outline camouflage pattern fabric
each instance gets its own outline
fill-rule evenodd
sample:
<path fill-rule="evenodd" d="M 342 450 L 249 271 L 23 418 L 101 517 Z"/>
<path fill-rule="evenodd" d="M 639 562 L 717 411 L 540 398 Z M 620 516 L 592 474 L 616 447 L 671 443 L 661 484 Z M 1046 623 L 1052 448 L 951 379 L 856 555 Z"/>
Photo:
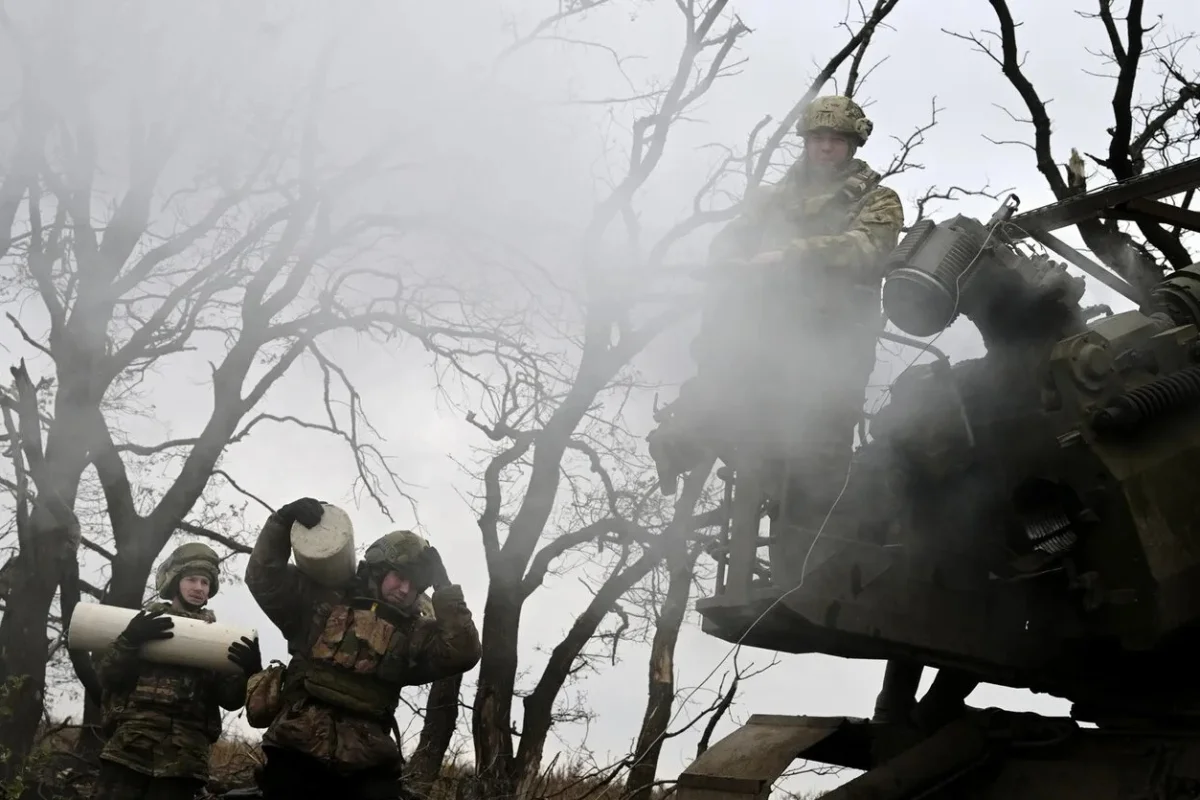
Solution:
<path fill-rule="evenodd" d="M 688 470 L 708 447 L 723 455 L 730 444 L 752 448 L 769 462 L 788 465 L 793 498 L 802 496 L 796 487 L 805 486 L 803 504 L 824 514 L 840 489 L 852 445 L 854 424 L 861 418 L 866 386 L 874 366 L 877 335 L 882 326 L 880 295 L 885 259 L 897 244 L 905 215 L 900 199 L 863 160 L 852 158 L 836 172 L 822 177 L 801 160 L 778 182 L 748 196 L 743 214 L 717 233 L 709 251 L 715 277 L 705 301 L 701 330 L 692 346 L 698 369 L 695 378 L 685 383 L 667 418 L 649 440 L 663 480 L 671 486 L 671 474 Z M 776 263 L 747 263 L 764 253 L 780 253 Z"/>
<path fill-rule="evenodd" d="M 746 210 L 717 234 L 710 248 L 710 260 L 747 259 L 765 251 L 783 250 L 790 267 L 811 272 L 832 271 L 845 282 L 869 286 L 881 285 L 883 260 L 896 246 L 904 220 L 903 204 L 896 192 L 880 184 L 880 175 L 862 160 L 850 159 L 838 172 L 824 179 L 811 175 L 804 160 L 793 166 L 778 185 L 764 187 L 747 198 Z"/>
<path fill-rule="evenodd" d="M 93 800 L 194 800 L 202 795 L 203 782 L 193 778 L 167 777 L 153 777 L 112 762 L 101 762 L 99 775 L 91 796 Z"/>
<path fill-rule="evenodd" d="M 859 145 L 865 144 L 873 130 L 873 123 L 866 117 L 862 108 L 850 98 L 845 96 L 825 96 L 814 99 L 805 109 L 797 125 L 797 131 L 801 136 L 820 130 L 829 130 L 855 137 Z"/>
<path fill-rule="evenodd" d="M 220 558 L 214 550 L 201 542 L 191 542 L 180 546 L 161 562 L 156 572 L 156 589 L 161 599 L 169 601 L 174 597 L 177 588 L 176 580 L 188 575 L 201 575 L 209 580 L 209 599 L 216 596 L 219 590 L 219 568 Z"/>
<path fill-rule="evenodd" d="M 897 193 L 878 184 L 879 176 L 861 160 L 853 159 L 839 173 L 824 181 L 807 175 L 803 161 L 790 170 L 783 182 L 755 197 L 746 213 L 719 234 L 711 248 L 714 262 L 749 258 L 764 252 L 782 252 L 782 264 L 733 266 L 709 301 L 696 355 L 703 370 L 707 358 L 718 368 L 749 371 L 748 378 L 769 376 L 776 387 L 773 395 L 794 406 L 798 400 L 836 397 L 835 407 L 854 400 L 863 391 L 874 362 L 876 338 L 882 319 L 879 300 L 884 260 L 895 246 L 903 223 L 903 209 Z"/>
<path fill-rule="evenodd" d="M 478 663 L 481 653 L 479 635 L 459 585 L 449 585 L 436 590 L 428 602 L 433 615 L 422 614 L 420 602 L 409 610 L 399 610 L 373 599 L 361 577 L 340 590 L 320 586 L 289 563 L 291 533 L 283 521 L 274 513 L 263 527 L 247 567 L 245 582 L 266 615 L 284 634 L 292 657 L 284 680 L 283 709 L 264 734 L 263 744 L 310 757 L 345 776 L 369 769 L 399 769 L 402 760 L 392 733 L 400 689 L 464 673 Z"/>
<path fill-rule="evenodd" d="M 221 734 L 221 709 L 236 711 L 244 705 L 247 676 L 218 674 L 210 671 L 142 661 L 137 650 L 119 637 L 114 645 L 96 658 L 96 667 L 102 690 L 103 727 L 108 739 L 100 758 L 155 778 L 190 778 L 205 781 L 208 775 L 208 760 L 211 746 Z M 165 610 L 168 614 L 213 622 L 215 618 L 211 611 L 187 612 L 174 609 L 167 603 L 153 603 L 150 610 Z"/>
<path fill-rule="evenodd" d="M 267 728 L 283 708 L 283 698 L 282 693 L 285 668 L 283 664 L 271 664 L 265 669 L 248 678 L 245 706 L 247 723 L 254 728 Z"/>
<path fill-rule="evenodd" d="M 416 563 L 428 545 L 426 541 L 416 533 L 406 530 L 398 530 L 384 535 L 371 544 L 364 554 L 364 560 L 369 566 L 386 565 L 395 568 Z"/>
<path fill-rule="evenodd" d="M 720 232 L 711 247 L 711 259 L 724 274 L 708 297 L 701 332 L 693 346 L 699 369 L 697 379 L 718 405 L 742 410 L 741 418 L 759 425 L 764 419 L 777 422 L 771 429 L 739 433 L 779 445 L 781 456 L 821 442 L 831 414 L 839 426 L 859 417 L 868 378 L 874 366 L 876 337 L 882 322 L 879 297 L 884 259 L 896 245 L 903 222 L 903 209 L 897 193 L 879 185 L 879 175 L 861 160 L 851 159 L 838 174 L 824 180 L 808 175 L 803 161 L 791 169 L 783 181 L 751 198 L 747 212 Z M 765 265 L 736 263 L 766 252 L 782 252 L 782 263 Z"/>

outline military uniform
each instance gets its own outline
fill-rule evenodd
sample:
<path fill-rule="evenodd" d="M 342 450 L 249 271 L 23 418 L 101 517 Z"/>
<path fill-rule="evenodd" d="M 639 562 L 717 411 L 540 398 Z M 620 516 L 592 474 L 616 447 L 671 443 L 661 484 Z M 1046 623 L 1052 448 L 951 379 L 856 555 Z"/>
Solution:
<path fill-rule="evenodd" d="M 95 664 L 102 691 L 103 733 L 108 738 L 101 754 L 101 770 L 93 796 L 94 800 L 190 800 L 199 794 L 208 776 L 208 761 L 211 747 L 221 734 L 221 708 L 232 711 L 243 707 L 246 689 L 246 674 L 224 675 L 211 671 L 145 661 L 139 658 L 140 642 L 134 643 L 128 630 L 96 658 Z M 217 554 L 200 543 L 181 547 L 160 566 L 157 582 L 161 599 L 174 598 L 179 579 L 192 573 L 208 576 L 212 595 L 217 591 Z M 150 604 L 135 620 L 156 614 L 215 622 L 215 616 L 208 609 L 182 610 L 165 601 Z"/>
<path fill-rule="evenodd" d="M 709 250 L 715 273 L 706 301 L 701 330 L 692 348 L 699 368 L 650 438 L 651 452 L 659 466 L 664 492 L 673 493 L 678 475 L 695 463 L 706 448 L 727 459 L 733 449 L 748 450 L 788 475 L 789 504 L 801 524 L 819 524 L 840 491 L 852 451 L 854 425 L 861 419 L 866 386 L 875 362 L 876 339 L 883 322 L 879 301 L 885 258 L 896 246 L 905 217 L 899 195 L 881 184 L 881 176 L 862 160 L 852 157 L 835 170 L 818 170 L 805 158 L 796 163 L 779 183 L 747 196 L 744 213 L 719 232 Z M 800 134 L 829 129 L 864 144 L 873 127 L 856 104 L 841 96 L 815 99 L 798 125 Z M 753 260 L 766 252 L 778 255 L 759 264 Z"/>
<path fill-rule="evenodd" d="M 323 785 L 342 798 L 403 798 L 401 776 L 403 761 L 395 736 L 395 714 L 402 689 L 463 673 L 476 665 L 482 652 L 478 633 L 460 586 L 429 578 L 423 571 L 427 556 L 437 553 L 420 537 L 410 532 L 395 532 L 370 545 L 356 577 L 344 588 L 321 587 L 289 563 L 291 526 L 295 520 L 312 528 L 320 521 L 321 506 L 308 499 L 284 507 L 270 517 L 261 532 L 247 567 L 246 584 L 262 609 L 286 637 L 291 660 L 276 686 L 263 688 L 264 702 L 277 705 L 264 715 L 253 692 L 248 704 L 260 719 L 271 719 L 262 740 L 268 759 L 259 781 L 266 797 L 286 797 L 303 790 L 319 797 Z M 389 570 L 411 576 L 417 592 L 432 582 L 436 587 L 430 599 L 400 609 L 382 601 L 378 585 Z M 306 519 L 295 507 L 306 502 L 316 504 L 314 516 Z"/>

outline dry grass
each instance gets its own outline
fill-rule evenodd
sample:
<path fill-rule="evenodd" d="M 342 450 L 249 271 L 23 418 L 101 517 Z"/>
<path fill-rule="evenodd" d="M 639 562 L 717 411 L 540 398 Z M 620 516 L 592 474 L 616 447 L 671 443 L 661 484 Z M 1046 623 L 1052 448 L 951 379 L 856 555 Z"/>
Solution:
<path fill-rule="evenodd" d="M 210 758 L 210 791 L 216 794 L 233 789 L 254 786 L 254 769 L 262 763 L 263 755 L 258 743 L 238 738 L 223 738 L 214 745 Z M 623 785 L 619 782 L 603 785 L 601 780 L 581 770 L 559 767 L 547 771 L 536 790 L 512 800 L 619 800 L 623 795 Z M 460 800 L 472 796 L 474 772 L 468 764 L 451 763 L 444 766 L 440 777 L 426 800 Z M 52 756 L 45 762 L 55 773 L 61 773 L 63 765 L 78 764 L 70 754 L 78 738 L 78 728 L 50 729 L 41 739 L 41 751 Z M 60 774 L 49 783 L 60 784 L 62 780 Z M 661 798 L 665 792 L 656 789 L 655 798 Z"/>
<path fill-rule="evenodd" d="M 567 768 L 554 768 L 546 772 L 534 790 L 522 794 L 512 800 L 620 800 L 624 795 L 621 782 L 606 784 L 600 779 L 592 776 L 591 771 L 574 770 Z M 441 776 L 427 800 L 457 800 L 472 796 L 473 772 L 470 766 L 459 764 L 448 764 L 443 767 Z M 658 798 L 663 796 L 662 790 L 656 790 L 653 797 Z"/>
<path fill-rule="evenodd" d="M 209 760 L 211 788 L 225 790 L 254 786 L 254 772 L 256 767 L 262 763 L 263 755 L 258 743 L 235 738 L 223 738 L 214 744 Z"/>
<path fill-rule="evenodd" d="M 77 727 L 52 726 L 40 732 L 36 760 L 42 774 L 39 779 L 42 783 L 64 792 L 72 788 L 79 790 L 90 776 L 88 766 L 75 753 L 81 730 Z M 222 738 L 213 747 L 210 757 L 211 788 L 215 793 L 254 785 L 254 768 L 262 762 L 262 753 L 257 743 L 235 738 Z"/>
<path fill-rule="evenodd" d="M 210 791 L 215 794 L 234 789 L 254 786 L 254 769 L 262 763 L 263 755 L 258 743 L 238 738 L 223 738 L 214 745 L 210 758 Z M 599 779 L 569 769 L 559 768 L 547 771 L 536 790 L 513 800 L 617 800 L 622 796 L 621 784 L 602 786 Z M 63 771 L 72 765 L 70 782 L 79 788 L 82 764 L 71 754 L 78 740 L 79 728 L 53 728 L 43 732 L 40 742 L 40 752 L 50 757 L 43 762 L 54 775 L 48 775 L 42 780 L 60 787 L 64 781 Z M 451 763 L 446 765 L 427 800 L 458 800 L 471 795 L 474 773 L 468 764 Z"/>

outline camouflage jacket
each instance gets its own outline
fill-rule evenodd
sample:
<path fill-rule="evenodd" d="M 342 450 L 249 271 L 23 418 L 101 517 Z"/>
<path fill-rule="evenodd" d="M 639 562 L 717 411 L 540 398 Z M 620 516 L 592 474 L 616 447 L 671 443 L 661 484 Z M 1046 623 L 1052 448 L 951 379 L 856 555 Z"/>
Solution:
<path fill-rule="evenodd" d="M 289 563 L 291 531 L 273 514 L 262 530 L 248 564 L 245 580 L 260 607 L 287 639 L 291 658 L 283 683 L 281 710 L 263 735 L 263 744 L 302 752 L 345 774 L 372 767 L 403 765 L 397 744 L 392 734 L 401 689 L 464 673 L 478 664 L 481 654 L 480 638 L 460 586 L 452 585 L 435 590 L 431 599 L 432 615 L 417 608 L 409 614 L 370 598 L 357 579 L 343 588 L 321 587 Z"/>
<path fill-rule="evenodd" d="M 895 191 L 881 185 L 879 175 L 860 159 L 851 159 L 838 173 L 823 181 L 810 175 L 803 160 L 794 165 L 779 184 L 765 187 L 747 197 L 744 213 L 719 232 L 710 248 L 710 260 L 745 259 L 770 251 L 782 252 L 785 263 L 796 270 L 795 294 L 789 299 L 830 306 L 836 313 L 848 298 L 847 291 L 858 288 L 868 290 L 858 294 L 878 310 L 878 292 L 882 282 L 884 261 L 897 244 L 904 220 L 903 204 Z"/>
<path fill-rule="evenodd" d="M 691 350 L 701 366 L 723 376 L 727 385 L 771 381 L 776 387 L 774 394 L 795 401 L 803 397 L 831 408 L 857 407 L 875 362 L 876 337 L 882 326 L 880 292 L 886 258 L 897 244 L 905 215 L 897 193 L 879 184 L 880 176 L 861 160 L 851 159 L 840 171 L 824 181 L 810 175 L 803 159 L 792 167 L 779 184 L 764 187 L 747 196 L 743 213 L 718 233 L 709 250 L 717 275 L 705 299 L 704 322 Z M 782 254 L 782 264 L 723 267 L 720 262 L 746 260 L 772 251 Z"/>
<path fill-rule="evenodd" d="M 139 658 L 137 649 L 118 637 L 113 646 L 96 657 L 96 668 L 102 691 L 103 731 L 108 739 L 100 757 L 154 777 L 191 777 L 206 781 L 211 746 L 221 734 L 221 708 L 234 712 L 243 706 L 246 689 L 246 675 L 221 675 L 210 671 L 148 662 Z M 161 609 L 172 615 L 214 622 L 216 617 L 208 610 L 192 613 L 172 609 L 169 603 L 155 603 L 148 607 L 152 610 Z"/>

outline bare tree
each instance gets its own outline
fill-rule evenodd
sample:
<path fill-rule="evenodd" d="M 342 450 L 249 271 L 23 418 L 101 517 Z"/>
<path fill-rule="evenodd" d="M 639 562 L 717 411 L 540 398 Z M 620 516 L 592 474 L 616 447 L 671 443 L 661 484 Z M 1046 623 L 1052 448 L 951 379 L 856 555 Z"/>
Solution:
<path fill-rule="evenodd" d="M 476 386 L 488 410 L 468 417 L 496 446 L 482 471 L 483 494 L 479 519 L 490 581 L 482 622 L 483 653 L 472 711 L 478 781 L 486 796 L 510 796 L 538 775 L 544 746 L 561 690 L 619 598 L 660 563 L 673 532 L 667 516 L 645 523 L 655 489 L 646 483 L 646 467 L 631 470 L 633 444 L 621 448 L 620 405 L 638 385 L 628 365 L 649 342 L 688 312 L 678 302 L 646 303 L 636 265 L 607 263 L 614 229 L 623 230 L 632 247 L 638 240 L 635 198 L 661 162 L 673 124 L 699 101 L 723 72 L 744 26 L 726 13 L 726 1 L 681 4 L 687 37 L 670 86 L 652 99 L 653 110 L 634 121 L 627 167 L 595 209 L 581 236 L 579 270 L 558 279 L 541 270 L 539 297 L 560 296 L 580 314 L 569 322 L 584 332 L 578 337 L 553 311 L 543 312 L 546 327 L 525 337 L 528 346 L 499 356 L 477 352 L 457 354 L 451 365 Z M 539 587 L 553 564 L 579 547 L 606 541 L 617 555 L 600 570 L 592 600 L 550 654 L 542 674 L 525 698 L 519 749 L 514 743 L 513 702 L 519 695 L 518 637 L 525 600 Z M 676 525 L 703 526 L 689 508 Z M 531 42 L 554 25 L 552 20 L 521 41 Z M 548 331 L 555 340 L 551 347 L 538 347 Z M 591 480 L 577 482 L 578 466 Z M 491 368 L 474 365 L 490 355 Z M 566 504 L 559 501 L 564 487 L 569 491 Z"/>
<path fill-rule="evenodd" d="M 701 212 L 676 228 L 676 234 L 693 223 L 719 221 L 730 217 L 740 209 L 741 198 L 774 172 L 789 165 L 795 157 L 784 138 L 808 104 L 830 86 L 841 94 L 858 98 L 874 66 L 867 66 L 866 55 L 876 35 L 897 3 L 890 0 L 879 0 L 869 8 L 859 5 L 860 18 L 852 21 L 849 17 L 840 24 L 849 34 L 847 43 L 818 68 L 812 83 L 760 146 L 757 141 L 772 120 L 766 116 L 749 134 L 744 152 L 729 151 L 708 187 L 719 193 L 721 170 L 741 171 L 743 192 L 721 210 Z M 638 800 L 649 800 L 658 783 L 656 778 L 659 754 L 675 717 L 674 651 L 685 616 L 691 587 L 696 580 L 696 560 L 705 554 L 703 548 L 675 548 L 668 559 L 669 584 L 661 605 L 650 653 L 647 705 L 627 781 L 627 795 Z M 930 119 L 906 136 L 891 135 L 895 150 L 890 162 L 880 172 L 886 178 L 925 167 L 912 159 L 938 121 L 939 110 L 935 97 L 930 102 Z M 997 196 L 987 187 L 970 189 L 952 185 L 947 189 L 932 187 L 914 200 L 915 216 L 910 225 L 925 216 L 928 205 L 938 200 L 952 201 L 967 196 Z M 698 752 L 704 750 L 737 691 L 736 679 L 721 704 L 711 711 Z"/>
<path fill-rule="evenodd" d="M 646 706 L 626 784 L 628 797 L 638 800 L 650 800 L 656 784 L 659 756 L 673 717 L 675 694 L 675 650 L 681 628 L 688 610 L 691 590 L 695 578 L 696 562 L 703 550 L 699 543 L 690 546 L 679 536 L 669 543 L 666 558 L 667 588 L 657 609 L 653 638 L 650 647 Z"/>
<path fill-rule="evenodd" d="M 402 234 L 415 224 L 410 218 L 356 212 L 347 200 L 393 166 L 389 145 L 383 144 L 347 165 L 326 157 L 316 124 L 332 50 L 322 53 L 300 110 L 285 108 L 263 128 L 271 131 L 240 174 L 179 158 L 188 133 L 180 120 L 152 118 L 144 106 L 95 80 L 95 65 L 81 60 L 74 4 L 48 4 L 54 36 L 34 35 L 31 24 L 0 16 L 7 42 L 19 56 L 24 81 L 15 118 L 16 140 L 0 190 L 0 245 L 9 300 L 38 306 L 45 332 L 11 313 L 8 318 L 48 376 L 40 379 L 24 361 L 13 370 L 14 387 L 0 394 L 13 473 L 6 483 L 16 498 L 16 558 L 5 571 L 10 583 L 0 627 L 0 683 L 18 682 L 0 740 L 11 768 L 26 755 L 42 712 L 48 647 L 46 632 L 56 591 L 61 590 L 61 626 L 65 628 L 83 589 L 111 604 L 135 607 L 141 603 L 153 561 L 177 531 L 245 553 L 247 545 L 205 524 L 203 497 L 214 476 L 238 486 L 219 466 L 224 449 L 268 425 L 295 425 L 345 441 L 354 455 L 363 489 L 388 513 L 384 494 L 404 489 L 377 452 L 358 391 L 324 347 L 330 335 L 415 335 L 430 345 L 444 332 L 416 321 L 400 275 L 388 270 L 346 265 L 385 234 Z M 196 434 L 154 443 L 133 442 L 121 435 L 121 407 L 137 396 L 139 384 L 177 354 L 195 350 L 211 356 L 211 412 Z M 260 410 L 267 392 L 301 359 L 311 360 L 322 374 L 323 419 L 314 421 Z M 93 475 L 101 489 L 111 546 L 81 535 L 75 511 L 86 476 Z M 105 587 L 88 587 L 78 576 L 80 542 L 112 565 Z M 130 110 L 123 144 L 97 126 L 97 114 L 125 104 Z M 132 476 L 148 463 L 165 481 L 136 486 Z M 95 688 L 86 658 L 75 663 L 85 686 Z M 52 64 L 61 81 L 49 86 L 40 80 Z M 170 176 L 190 173 L 195 185 L 179 185 Z M 111 177 L 123 165 L 124 182 Z"/>
<path fill-rule="evenodd" d="M 647 306 L 646 268 L 661 267 L 677 243 L 700 228 L 736 216 L 743 196 L 779 170 L 790 151 L 785 140 L 809 102 L 846 66 L 846 92 L 854 94 L 871 69 L 863 60 L 873 36 L 899 0 L 877 0 L 853 26 L 847 18 L 848 41 L 818 72 L 811 87 L 772 128 L 770 116 L 750 131 L 745 152 L 729 150 L 697 192 L 692 215 L 672 226 L 662 237 L 645 245 L 634 201 L 663 156 L 669 131 L 719 78 L 735 67 L 729 60 L 746 28 L 735 17 L 726 21 L 726 3 L 681 3 L 686 35 L 674 77 L 665 87 L 608 102 L 619 106 L 642 102 L 650 109 L 632 122 L 629 164 L 585 227 L 579 274 L 562 280 L 541 271 L 545 286 L 539 298 L 563 293 L 575 277 L 583 287 L 579 338 L 555 315 L 540 332 L 523 336 L 524 348 L 501 355 L 465 350 L 455 354 L 451 366 L 478 389 L 487 417 L 473 410 L 467 418 L 502 448 L 489 453 L 483 470 L 480 524 L 491 582 L 483 618 L 484 653 L 472 710 L 476 768 L 488 796 L 508 796 L 537 779 L 546 737 L 555 720 L 555 703 L 605 617 L 621 613 L 617 600 L 666 559 L 673 582 L 653 636 L 649 705 L 637 752 L 623 767 L 635 763 L 641 783 L 650 785 L 673 706 L 672 652 L 686 608 L 698 548 L 667 532 L 695 522 L 693 505 L 680 506 L 655 540 L 632 527 L 644 496 L 649 468 L 633 469 L 632 445 L 617 444 L 626 434 L 616 415 L 639 385 L 627 367 L 644 346 L 688 311 L 672 301 L 665 309 Z M 517 643 L 525 602 L 540 583 L 550 563 L 583 546 L 612 538 L 624 548 L 619 562 L 608 566 L 590 605 L 552 652 L 533 690 L 522 694 Z M 460 684 L 440 688 L 436 715 L 431 694 L 420 748 L 421 780 L 428 782 L 453 728 Z M 555 34 L 557 24 L 610 3 L 570 4 L 517 39 L 503 59 L 542 37 L 577 42 L 578 37 Z M 934 102 L 930 121 L 905 139 L 894 136 L 899 149 L 886 174 L 921 168 L 909 158 L 938 119 Z M 567 509 L 580 509 L 578 481 L 593 488 L 598 480 L 603 506 L 584 518 L 563 520 L 560 490 L 571 491 Z M 625 231 L 628 268 L 601 262 L 614 228 Z M 922 214 L 928 201 L 975 193 L 955 187 L 945 192 L 930 191 L 918 204 Z M 512 702 L 522 696 L 524 711 L 520 732 L 514 727 Z M 539 333 L 572 346 L 538 350 Z M 631 561 L 629 542 L 656 542 Z M 621 486 L 611 475 L 618 464 L 632 476 Z M 492 370 L 476 366 L 481 357 L 494 357 Z M 577 479 L 580 466 L 591 478 Z M 732 200 L 715 208 L 721 196 Z M 729 190 L 730 177 L 741 184 Z"/>
<path fill-rule="evenodd" d="M 1109 44 L 1106 52 L 1090 54 L 1101 59 L 1110 72 L 1093 75 L 1111 84 L 1110 104 L 1113 113 L 1106 152 L 1085 155 L 1117 181 L 1137 176 L 1148 168 L 1161 168 L 1191 156 L 1200 131 L 1196 118 L 1200 107 L 1200 85 L 1195 74 L 1198 66 L 1183 63 L 1183 56 L 1195 49 L 1194 33 L 1175 34 L 1164 28 L 1162 17 L 1152 25 L 1145 20 L 1145 0 L 1129 0 L 1122 18 L 1111 0 L 1096 0 L 1096 11 L 1079 15 L 1102 26 Z M 1027 73 L 1014 18 L 1006 0 L 989 0 L 997 21 L 997 29 L 968 34 L 946 31 L 950 35 L 969 42 L 998 66 L 1020 98 L 1025 115 L 1008 112 L 1009 117 L 1032 128 L 1031 140 L 994 140 L 997 144 L 1014 145 L 1031 149 L 1038 170 L 1057 199 L 1062 200 L 1085 191 L 1089 180 L 1087 164 L 1073 146 L 1067 159 L 1063 157 L 1063 146 L 1054 144 L 1050 100 L 1043 97 Z M 1193 261 L 1182 239 L 1186 232 L 1136 214 L 1129 214 L 1136 236 L 1118 220 L 1090 220 L 1076 225 L 1085 244 L 1095 256 L 1143 293 L 1168 270 L 1186 267 Z M 1139 78 L 1142 84 L 1154 81 L 1157 90 L 1147 98 L 1139 94 Z M 1195 195 L 1189 191 L 1180 205 L 1186 209 Z"/>

